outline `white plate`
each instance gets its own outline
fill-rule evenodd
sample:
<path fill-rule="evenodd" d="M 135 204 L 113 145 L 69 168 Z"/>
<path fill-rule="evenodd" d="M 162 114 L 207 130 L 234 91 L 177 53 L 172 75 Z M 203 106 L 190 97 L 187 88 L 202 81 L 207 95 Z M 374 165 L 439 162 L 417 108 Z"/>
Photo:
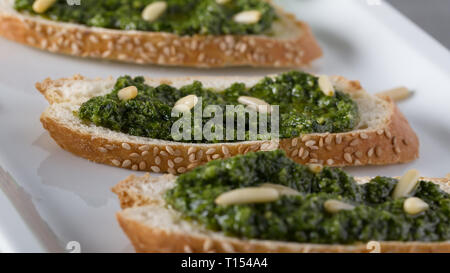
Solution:
<path fill-rule="evenodd" d="M 69 241 L 78 241 L 81 245 L 81 252 L 129 252 L 133 249 L 116 222 L 114 214 L 119 208 L 117 199 L 109 189 L 132 172 L 126 170 L 95 164 L 74 156 L 59 148 L 40 124 L 39 116 L 48 104 L 34 88 L 34 83 L 50 76 L 54 78 L 69 76 L 78 73 L 92 77 L 124 74 L 158 76 L 172 76 L 198 74 L 221 75 L 261 75 L 281 71 L 277 70 L 243 68 L 233 69 L 202 70 L 141 66 L 81 59 L 47 53 L 0 39 L 0 168 L 0 185 L 3 191 L 0 195 L 0 250 L 21 252 L 48 251 L 63 251 Z M 418 134 L 421 142 L 421 159 L 409 164 L 381 167 L 348 168 L 353 175 L 400 175 L 408 168 L 418 168 L 423 175 L 441 177 L 450 171 L 450 77 L 450 56 L 449 52 L 384 2 L 380 6 L 367 4 L 374 1 L 296 0 L 282 0 L 278 3 L 310 23 L 325 52 L 325 57 L 308 69 L 313 72 L 343 75 L 351 79 L 359 79 L 369 92 L 376 92 L 400 85 L 405 85 L 416 91 L 414 97 L 401 103 L 400 107 Z"/>

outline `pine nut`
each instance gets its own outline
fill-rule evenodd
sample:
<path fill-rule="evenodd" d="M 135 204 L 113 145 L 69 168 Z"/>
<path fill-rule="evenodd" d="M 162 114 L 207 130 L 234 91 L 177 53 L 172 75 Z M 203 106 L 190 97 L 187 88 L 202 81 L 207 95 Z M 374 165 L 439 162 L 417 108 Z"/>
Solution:
<path fill-rule="evenodd" d="M 316 173 L 316 174 L 321 172 L 323 168 L 324 167 L 320 164 L 309 164 L 308 166 L 310 170 L 314 173 Z"/>
<path fill-rule="evenodd" d="M 408 214 L 413 215 L 420 213 L 428 209 L 429 207 L 429 205 L 421 199 L 416 197 L 409 197 L 404 201 L 403 206 L 404 211 Z"/>
<path fill-rule="evenodd" d="M 355 207 L 353 205 L 336 200 L 328 200 L 324 203 L 324 207 L 327 212 L 332 213 L 337 213 L 344 210 L 353 210 Z"/>
<path fill-rule="evenodd" d="M 334 88 L 328 76 L 324 75 L 320 75 L 322 76 L 319 76 L 318 83 L 321 90 L 325 95 L 329 96 L 333 96 L 335 92 Z"/>
<path fill-rule="evenodd" d="M 257 98 L 246 96 L 241 96 L 238 98 L 238 102 L 242 104 L 246 105 L 251 108 L 251 109 L 261 113 L 270 113 L 271 111 L 271 107 L 268 103 L 263 100 Z"/>
<path fill-rule="evenodd" d="M 289 187 L 278 184 L 266 183 L 265 183 L 260 186 L 260 187 L 265 188 L 269 188 L 274 189 L 278 191 L 279 195 L 285 195 L 290 196 L 297 195 L 301 194 L 299 192 Z"/>
<path fill-rule="evenodd" d="M 405 99 L 411 96 L 413 94 L 412 93 L 408 88 L 404 87 L 399 87 L 391 89 L 381 92 L 377 93 L 377 96 L 384 97 L 388 97 L 397 102 Z"/>
<path fill-rule="evenodd" d="M 167 3 L 163 1 L 158 1 L 151 3 L 145 7 L 142 13 L 142 18 L 148 22 L 152 22 L 156 20 L 164 13 L 167 8 Z"/>
<path fill-rule="evenodd" d="M 220 195 L 215 199 L 215 203 L 219 205 L 232 205 L 239 204 L 258 203 L 262 203 L 275 201 L 279 199 L 279 194 L 277 190 L 270 188 L 254 187 L 245 188 L 237 189 L 227 192 Z"/>
<path fill-rule="evenodd" d="M 260 20 L 262 15 L 260 11 L 254 10 L 251 10 L 247 11 L 243 11 L 239 13 L 236 14 L 233 18 L 234 21 L 238 23 L 247 24 L 252 24 L 256 23 Z"/>
<path fill-rule="evenodd" d="M 57 0 L 35 0 L 32 7 L 34 12 L 39 13 L 43 13 L 49 9 L 56 1 Z"/>
<path fill-rule="evenodd" d="M 411 193 L 417 185 L 419 177 L 419 173 L 417 170 L 413 169 L 408 171 L 401 177 L 392 194 L 392 197 L 395 199 L 405 197 Z"/>
<path fill-rule="evenodd" d="M 118 91 L 118 94 L 117 94 L 119 98 L 120 99 L 124 101 L 131 100 L 129 99 L 133 99 L 137 96 L 138 92 L 138 89 L 134 86 L 130 86 L 125 88 L 124 88 Z"/>
<path fill-rule="evenodd" d="M 180 112 L 184 112 L 189 111 L 197 104 L 199 99 L 198 98 L 196 95 L 188 95 L 178 100 L 175 104 L 174 109 Z"/>

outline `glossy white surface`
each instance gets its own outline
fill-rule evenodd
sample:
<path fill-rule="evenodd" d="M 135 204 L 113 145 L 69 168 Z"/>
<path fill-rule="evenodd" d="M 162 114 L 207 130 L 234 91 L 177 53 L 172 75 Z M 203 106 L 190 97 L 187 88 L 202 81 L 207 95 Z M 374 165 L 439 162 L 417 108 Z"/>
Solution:
<path fill-rule="evenodd" d="M 0 234 L 0 251 L 30 252 L 35 251 L 63 251 L 68 241 L 79 241 L 83 252 L 129 252 L 133 249 L 116 222 L 114 213 L 120 209 L 116 198 L 109 189 L 132 172 L 111 167 L 95 164 L 74 156 L 58 147 L 39 123 L 40 114 L 48 104 L 34 88 L 34 83 L 50 76 L 54 78 L 70 76 L 78 72 L 89 77 L 129 74 L 133 75 L 164 76 L 193 75 L 262 75 L 281 71 L 273 69 L 254 69 L 248 68 L 204 70 L 143 66 L 80 59 L 48 53 L 0 39 L 0 167 L 10 175 L 0 174 Z M 381 167 L 348 168 L 351 173 L 357 175 L 400 175 L 409 168 L 418 168 L 423 175 L 438 177 L 450 172 L 450 56 L 449 52 L 395 11 L 384 4 L 380 6 L 368 6 L 366 1 L 304 0 L 281 0 L 277 2 L 310 23 L 324 49 L 325 56 L 307 70 L 327 74 L 339 74 L 352 79 L 359 79 L 367 90 L 372 93 L 400 85 L 405 85 L 416 91 L 412 98 L 400 104 L 401 109 L 417 132 L 421 142 L 421 159 L 409 164 Z"/>

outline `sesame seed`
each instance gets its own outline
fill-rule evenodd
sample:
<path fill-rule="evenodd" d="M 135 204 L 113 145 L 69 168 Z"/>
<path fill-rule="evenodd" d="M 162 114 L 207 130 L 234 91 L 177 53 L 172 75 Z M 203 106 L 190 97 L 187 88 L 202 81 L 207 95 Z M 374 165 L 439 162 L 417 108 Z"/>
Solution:
<path fill-rule="evenodd" d="M 186 168 L 185 167 L 181 167 L 176 170 L 180 173 L 182 173 L 186 172 Z"/>
<path fill-rule="evenodd" d="M 235 251 L 234 247 L 230 244 L 226 242 L 222 242 L 221 247 L 222 245 L 223 250 L 225 250 L 225 252 L 231 253 L 235 252 Z"/>
<path fill-rule="evenodd" d="M 361 151 L 357 151 L 354 153 L 355 157 L 360 158 L 364 157 L 363 156 L 363 153 Z"/>
<path fill-rule="evenodd" d="M 406 139 L 402 139 L 403 144 L 406 146 L 408 145 L 408 141 Z"/>
<path fill-rule="evenodd" d="M 161 150 L 160 153 L 161 156 L 166 156 L 166 158 L 169 154 L 165 151 Z"/>
<path fill-rule="evenodd" d="M 187 169 L 192 169 L 198 166 L 198 164 L 196 163 L 191 163 L 193 164 L 189 164 L 187 167 Z"/>
<path fill-rule="evenodd" d="M 102 53 L 102 57 L 105 58 L 109 57 L 112 53 L 112 51 L 108 50 Z"/>
<path fill-rule="evenodd" d="M 241 154 L 244 152 L 245 147 L 246 146 L 242 145 L 238 147 L 238 153 Z"/>
<path fill-rule="evenodd" d="M 46 40 L 42 40 L 40 45 L 41 45 L 42 48 L 46 48 L 48 44 L 48 41 Z"/>
<path fill-rule="evenodd" d="M 188 157 L 189 162 L 195 162 L 195 153 L 193 153 L 189 155 L 189 159 Z"/>
<path fill-rule="evenodd" d="M 214 154 L 212 157 L 212 159 L 216 159 L 220 158 L 220 154 Z"/>
<path fill-rule="evenodd" d="M 143 151 L 145 152 L 141 152 L 143 153 L 140 155 L 145 156 L 150 153 L 147 151 Z"/>
<path fill-rule="evenodd" d="M 131 161 L 127 159 L 128 160 L 123 161 L 122 166 L 123 167 L 125 168 L 131 166 L 132 162 Z"/>
<path fill-rule="evenodd" d="M 139 154 L 137 153 L 133 153 L 129 155 L 131 156 L 129 157 L 135 158 L 139 157 Z"/>
<path fill-rule="evenodd" d="M 118 166 L 122 163 L 118 160 L 114 159 L 110 161 L 115 165 Z"/>
<path fill-rule="evenodd" d="M 291 153 L 291 157 L 294 157 L 298 155 L 298 151 L 300 150 L 296 149 L 292 151 L 294 152 Z"/>
<path fill-rule="evenodd" d="M 361 161 L 357 159 L 356 159 L 354 163 L 356 166 L 362 165 Z"/>
<path fill-rule="evenodd" d="M 105 148 L 109 150 L 113 150 L 114 147 L 111 145 L 107 144 L 106 143 Z"/>
<path fill-rule="evenodd" d="M 372 157 L 372 156 L 374 152 L 374 148 L 370 148 L 367 153 L 368 157 Z"/>
<path fill-rule="evenodd" d="M 175 153 L 174 149 L 172 147 L 168 146 L 165 147 L 165 148 L 168 153 L 172 155 L 176 154 Z"/>
<path fill-rule="evenodd" d="M 312 150 L 319 150 L 319 147 L 317 146 L 310 146 L 309 148 Z"/>
<path fill-rule="evenodd" d="M 360 136 L 361 139 L 368 139 L 368 135 L 365 133 L 361 133 Z"/>
<path fill-rule="evenodd" d="M 298 138 L 294 138 L 293 140 L 292 138 L 291 146 L 296 147 L 298 143 Z"/>
<path fill-rule="evenodd" d="M 222 151 L 224 155 L 229 155 L 230 154 L 229 150 L 226 146 L 222 146 Z"/>
<path fill-rule="evenodd" d="M 397 138 L 395 135 L 392 139 L 392 144 L 395 146 L 397 146 Z"/>
<path fill-rule="evenodd" d="M 150 147 L 149 145 L 143 145 L 139 147 L 139 150 L 142 151 L 148 151 Z"/>
<path fill-rule="evenodd" d="M 302 140 L 301 138 L 302 142 L 305 142 L 309 140 L 310 138 L 310 136 L 309 135 L 306 135 L 302 136 Z"/>
<path fill-rule="evenodd" d="M 153 149 L 153 156 L 156 156 L 158 154 L 159 150 L 159 148 L 155 146 Z"/>
<path fill-rule="evenodd" d="M 211 239 L 207 239 L 207 241 L 206 239 L 203 245 L 203 249 L 204 251 L 208 251 L 212 246 L 213 243 Z"/>
<path fill-rule="evenodd" d="M 184 158 L 182 157 L 178 157 L 174 159 L 175 164 L 176 163 L 180 163 L 183 162 Z"/>
<path fill-rule="evenodd" d="M 167 162 L 169 167 L 172 168 L 176 167 L 175 166 L 174 162 L 172 160 L 168 160 L 168 162 Z"/>
<path fill-rule="evenodd" d="M 160 165 L 161 161 L 161 158 L 158 156 L 156 156 L 154 160 L 156 165 Z"/>
<path fill-rule="evenodd" d="M 349 145 L 352 146 L 357 146 L 360 142 L 360 140 L 358 139 L 353 139 L 355 140 L 351 141 Z"/>
<path fill-rule="evenodd" d="M 204 154 L 203 150 L 200 150 L 198 151 L 196 156 L 197 160 L 201 160 L 203 157 L 203 152 Z"/>
<path fill-rule="evenodd" d="M 303 154 L 304 150 L 304 149 L 305 148 L 301 147 L 298 152 L 298 157 L 301 158 Z"/>
<path fill-rule="evenodd" d="M 94 35 L 91 35 L 89 38 L 89 40 L 93 43 L 98 43 L 99 42 L 98 38 Z"/>
<path fill-rule="evenodd" d="M 333 159 L 328 159 L 327 161 L 327 165 L 333 165 L 334 161 Z"/>
<path fill-rule="evenodd" d="M 352 147 L 346 147 L 345 149 L 344 147 L 344 152 L 349 153 L 353 153 L 354 152 L 354 148 Z"/>
<path fill-rule="evenodd" d="M 305 160 L 309 155 L 309 151 L 307 150 L 305 150 L 303 154 L 302 159 Z"/>
<path fill-rule="evenodd" d="M 36 40 L 32 37 L 30 36 L 28 37 L 27 38 L 27 42 L 31 44 L 35 44 Z"/>
<path fill-rule="evenodd" d="M 99 147 L 98 150 L 103 153 L 106 153 L 107 151 L 108 150 L 102 147 Z"/>
<path fill-rule="evenodd" d="M 194 147 L 190 147 L 188 150 L 188 154 L 192 154 L 196 152 L 198 150 Z"/>
<path fill-rule="evenodd" d="M 342 135 L 337 135 L 336 138 L 336 144 L 341 144 L 342 140 Z"/>
<path fill-rule="evenodd" d="M 394 151 L 397 155 L 398 154 L 402 151 L 401 150 L 397 145 L 394 149 Z"/>
<path fill-rule="evenodd" d="M 306 142 L 305 145 L 305 146 L 309 147 L 315 145 L 316 143 L 316 141 L 314 140 L 310 140 Z"/>
<path fill-rule="evenodd" d="M 130 150 L 131 148 L 131 146 L 127 143 L 122 143 L 122 148 L 127 149 L 125 150 Z"/>
<path fill-rule="evenodd" d="M 138 170 L 138 166 L 139 165 L 135 164 L 131 167 L 133 169 L 131 170 L 137 171 Z"/>
<path fill-rule="evenodd" d="M 319 143 L 319 147 L 323 147 L 324 141 L 324 139 L 322 138 L 320 138 Z"/>
<path fill-rule="evenodd" d="M 375 149 L 375 153 L 377 157 L 380 157 L 382 154 L 382 150 L 378 145 Z"/>
<path fill-rule="evenodd" d="M 146 162 L 143 161 L 139 163 L 139 166 L 140 170 L 144 170 L 146 167 Z"/>
<path fill-rule="evenodd" d="M 151 166 L 151 170 L 154 172 L 158 172 L 156 173 L 160 172 L 160 168 L 157 166 Z"/>
<path fill-rule="evenodd" d="M 351 154 L 347 153 L 344 154 L 344 158 L 348 163 L 352 163 L 353 161 Z"/>
<path fill-rule="evenodd" d="M 380 135 L 381 135 L 385 132 L 384 131 L 383 129 L 379 129 L 378 131 L 377 129 L 377 134 Z"/>
<path fill-rule="evenodd" d="M 392 136 L 390 132 L 386 130 L 385 132 L 385 136 L 389 139 L 391 139 Z"/>
<path fill-rule="evenodd" d="M 216 152 L 216 149 L 212 148 L 211 148 L 207 150 L 206 153 L 208 155 L 210 155 Z"/>
<path fill-rule="evenodd" d="M 270 143 L 263 143 L 260 148 L 262 151 L 267 151 L 270 145 Z"/>

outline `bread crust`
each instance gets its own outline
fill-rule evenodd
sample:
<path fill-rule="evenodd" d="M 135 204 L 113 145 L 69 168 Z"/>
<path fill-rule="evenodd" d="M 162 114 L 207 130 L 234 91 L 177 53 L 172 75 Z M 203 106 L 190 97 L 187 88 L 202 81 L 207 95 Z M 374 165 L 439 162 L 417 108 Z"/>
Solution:
<path fill-rule="evenodd" d="M 296 253 L 305 253 L 310 252 L 317 253 L 322 252 L 331 253 L 364 253 L 371 252 L 373 249 L 364 243 L 359 243 L 350 245 L 298 243 L 266 240 L 250 240 L 219 236 L 208 236 L 208 234 L 172 232 L 167 229 L 155 227 L 150 227 L 127 216 L 126 209 L 128 208 L 139 207 L 153 204 L 158 201 L 145 199 L 142 195 L 130 195 L 131 191 L 129 190 L 133 185 L 138 183 L 135 176 L 130 176 L 113 188 L 113 192 L 117 194 L 124 210 L 117 213 L 116 216 L 119 223 L 125 233 L 129 238 L 137 252 L 227 252 L 252 253 L 257 252 Z M 416 242 L 384 241 L 380 242 L 380 252 L 385 253 L 450 253 L 450 242 Z M 439 178 L 422 178 L 422 179 L 431 181 L 441 186 L 442 189 L 449 193 L 450 185 L 450 180 Z M 175 177 L 161 176 L 149 181 L 151 183 L 159 180 L 172 179 Z M 357 180 L 367 182 L 369 178 L 357 178 Z M 149 179 L 148 175 L 145 179 Z"/>
<path fill-rule="evenodd" d="M 87 58 L 98 58 L 140 64 L 155 64 L 171 66 L 210 67 L 241 66 L 270 67 L 297 67 L 307 65 L 314 60 L 322 56 L 322 51 L 314 37 L 310 28 L 306 23 L 296 20 L 294 16 L 277 9 L 280 16 L 295 26 L 301 35 L 287 39 L 277 39 L 262 35 L 229 35 L 207 36 L 202 35 L 184 36 L 161 32 L 127 31 L 90 27 L 84 25 L 50 21 L 34 16 L 19 13 L 13 9 L 11 0 L 0 0 L 0 35 L 17 42 L 52 52 Z"/>
<path fill-rule="evenodd" d="M 367 244 L 342 245 L 293 243 L 252 240 L 241 240 L 233 238 L 228 238 L 225 240 L 204 236 L 176 233 L 162 229 L 154 228 L 149 228 L 140 222 L 126 217 L 122 212 L 117 212 L 116 217 L 121 227 L 132 243 L 136 251 L 142 253 L 153 253 L 157 252 L 162 253 L 210 252 L 225 253 L 235 252 L 240 253 L 367 253 L 372 251 L 372 249 L 367 249 Z M 380 242 L 380 253 L 450 253 L 450 242 L 393 242 Z"/>
<path fill-rule="evenodd" d="M 85 132 L 71 128 L 49 115 L 47 111 L 42 114 L 41 121 L 45 129 L 49 131 L 52 138 L 64 149 L 74 154 L 95 162 L 135 170 L 179 174 L 216 159 L 226 158 L 239 154 L 245 154 L 249 152 L 273 150 L 279 148 L 285 150 L 288 156 L 298 163 L 303 164 L 317 163 L 332 166 L 338 166 L 381 165 L 403 163 L 415 160 L 419 155 L 419 140 L 406 119 L 400 112 L 395 103 L 387 99 L 389 107 L 389 117 L 383 128 L 373 130 L 365 129 L 342 133 L 320 133 L 306 134 L 296 138 L 282 139 L 278 142 L 264 141 L 253 141 L 228 143 L 202 144 L 185 143 L 170 141 L 154 141 L 147 143 L 111 140 L 106 137 L 95 137 Z M 37 83 L 36 87 L 52 104 L 64 101 L 55 91 L 67 81 L 85 80 L 83 76 L 77 75 L 72 78 L 67 78 L 56 80 L 47 79 L 41 83 Z M 348 93 L 361 91 L 361 85 L 356 81 L 349 81 L 342 77 L 333 77 L 336 84 Z M 171 82 L 176 79 L 159 79 L 160 82 Z M 190 80 L 202 78 L 191 77 Z"/>

